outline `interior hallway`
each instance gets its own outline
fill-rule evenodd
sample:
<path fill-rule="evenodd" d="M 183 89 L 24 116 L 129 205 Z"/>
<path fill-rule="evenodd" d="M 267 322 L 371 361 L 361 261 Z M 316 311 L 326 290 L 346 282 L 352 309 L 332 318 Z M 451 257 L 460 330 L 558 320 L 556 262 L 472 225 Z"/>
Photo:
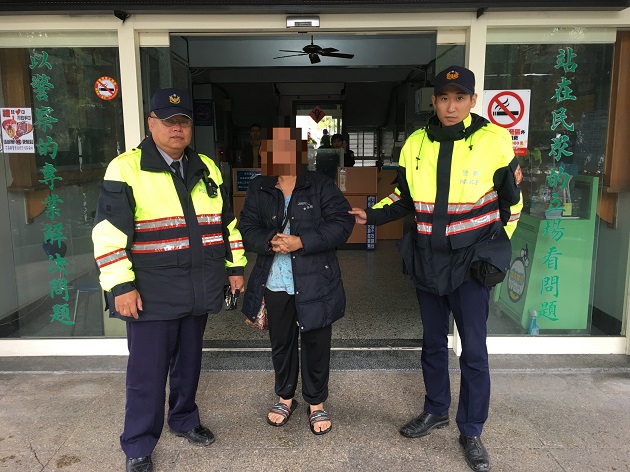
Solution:
<path fill-rule="evenodd" d="M 412 283 L 402 270 L 402 261 L 396 249 L 396 240 L 377 241 L 377 249 L 372 251 L 349 249 L 338 250 L 338 254 L 347 301 L 346 315 L 333 325 L 333 348 L 372 347 L 378 348 L 395 347 L 417 347 L 421 346 L 422 332 L 418 304 Z M 205 348 L 234 347 L 269 347 L 268 333 L 246 326 L 245 316 L 239 311 L 223 312 L 209 317 L 205 337 Z M 515 334 L 523 331 L 507 316 L 497 317 L 492 309 L 489 318 L 489 333 L 504 334 Z M 248 267 L 246 277 L 255 260 L 255 254 L 248 253 Z M 451 317 L 451 334 L 453 321 Z"/>
<path fill-rule="evenodd" d="M 422 329 L 416 295 L 411 282 L 402 270 L 402 263 L 394 240 L 377 241 L 377 249 L 369 251 L 362 249 L 340 249 L 338 253 L 347 300 L 346 315 L 333 325 L 333 347 L 341 348 L 364 347 L 385 348 L 390 347 L 420 347 L 422 337 Z M 101 292 L 96 290 L 81 294 L 77 309 L 76 323 L 74 327 L 50 321 L 50 300 L 47 296 L 36 308 L 31 308 L 30 319 L 14 337 L 97 337 L 103 335 Z M 269 346 L 268 334 L 247 326 L 240 308 L 235 311 L 223 311 L 209 317 L 204 339 L 206 348 L 261 348 Z M 507 316 L 500 317 L 491 309 L 488 324 L 489 335 L 523 334 L 524 330 Z M 255 260 L 255 254 L 247 253 L 248 263 L 246 270 L 246 280 Z M 76 292 L 72 289 L 69 304 L 71 317 L 74 313 Z M 114 324 L 120 321 L 111 319 Z"/>

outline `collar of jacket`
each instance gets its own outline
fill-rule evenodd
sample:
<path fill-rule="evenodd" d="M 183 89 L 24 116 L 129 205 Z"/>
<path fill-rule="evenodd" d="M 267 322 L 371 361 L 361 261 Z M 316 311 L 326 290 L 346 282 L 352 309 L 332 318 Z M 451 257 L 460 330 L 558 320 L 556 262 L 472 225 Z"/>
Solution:
<path fill-rule="evenodd" d="M 164 160 L 151 136 L 147 136 L 137 147 L 141 149 L 141 159 L 140 163 L 142 171 L 157 172 L 171 172 L 171 170 Z M 185 147 L 184 153 L 188 160 L 188 165 L 186 175 L 191 176 L 204 171 L 207 167 L 204 165 L 196 151 L 189 147 Z"/>
<path fill-rule="evenodd" d="M 475 132 L 489 123 L 486 119 L 476 114 L 472 113 L 461 122 L 451 126 L 443 127 L 436 114 L 429 119 L 426 128 L 427 137 L 432 141 L 442 142 L 455 141 L 463 139 L 467 139 Z"/>
<path fill-rule="evenodd" d="M 261 176 L 261 187 L 268 191 L 272 191 L 276 188 L 278 181 L 278 176 Z M 310 180 L 308 177 L 307 173 L 297 176 L 296 180 L 295 189 L 298 189 L 310 185 Z"/>

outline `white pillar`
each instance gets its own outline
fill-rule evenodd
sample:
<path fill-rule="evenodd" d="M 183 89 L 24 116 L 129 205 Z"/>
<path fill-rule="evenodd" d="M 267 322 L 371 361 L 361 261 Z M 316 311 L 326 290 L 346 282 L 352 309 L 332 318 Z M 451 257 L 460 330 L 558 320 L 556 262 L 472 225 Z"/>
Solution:
<path fill-rule="evenodd" d="M 144 136 L 144 119 L 142 109 L 142 98 L 138 33 L 134 28 L 133 16 L 118 25 L 118 40 L 120 67 L 120 86 L 124 121 L 125 149 L 129 149 L 137 145 Z"/>
<path fill-rule="evenodd" d="M 475 75 L 475 90 L 479 96 L 476 105 L 471 111 L 482 116 L 482 109 L 484 82 L 486 50 L 487 25 L 482 16 L 477 19 L 473 19 L 470 27 L 467 31 L 466 38 L 466 65 Z"/>

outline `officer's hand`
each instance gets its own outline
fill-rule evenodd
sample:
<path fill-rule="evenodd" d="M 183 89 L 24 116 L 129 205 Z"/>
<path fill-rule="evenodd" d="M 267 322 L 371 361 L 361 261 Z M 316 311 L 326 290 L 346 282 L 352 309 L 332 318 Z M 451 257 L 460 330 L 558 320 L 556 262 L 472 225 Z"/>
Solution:
<path fill-rule="evenodd" d="M 138 311 L 142 311 L 142 301 L 139 292 L 136 290 L 134 290 L 115 297 L 115 308 L 118 313 L 123 316 L 128 317 L 132 317 L 138 320 L 139 316 Z"/>
<path fill-rule="evenodd" d="M 243 292 L 245 287 L 244 280 L 244 276 L 240 275 L 238 276 L 228 276 L 229 284 L 230 284 L 231 292 L 234 293 L 238 290 L 242 293 Z"/>
<path fill-rule="evenodd" d="M 358 208 L 354 208 L 354 207 L 348 212 L 351 214 L 355 216 L 355 223 L 358 224 L 365 225 L 367 222 L 367 216 L 365 210 Z"/>

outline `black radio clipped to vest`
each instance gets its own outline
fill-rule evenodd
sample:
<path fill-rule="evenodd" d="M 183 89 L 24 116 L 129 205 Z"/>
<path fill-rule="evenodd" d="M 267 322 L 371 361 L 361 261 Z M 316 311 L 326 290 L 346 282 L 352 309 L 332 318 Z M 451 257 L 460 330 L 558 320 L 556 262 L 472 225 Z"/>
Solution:
<path fill-rule="evenodd" d="M 203 178 L 203 180 L 206 186 L 207 194 L 212 198 L 218 197 L 217 196 L 219 187 L 209 175 L 208 171 L 204 171 Z"/>

